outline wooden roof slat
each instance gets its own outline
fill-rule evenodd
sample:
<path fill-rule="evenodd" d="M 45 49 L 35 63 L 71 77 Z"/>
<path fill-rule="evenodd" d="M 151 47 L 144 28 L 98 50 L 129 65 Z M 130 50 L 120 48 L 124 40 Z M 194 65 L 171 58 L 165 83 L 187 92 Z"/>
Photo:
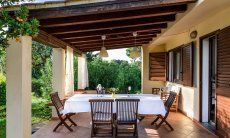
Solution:
<path fill-rule="evenodd" d="M 80 55 L 82 54 L 82 51 L 81 51 L 73 46 L 53 36 L 42 30 L 40 30 L 38 36 L 34 38 L 34 40 L 42 43 L 55 48 L 61 48 L 66 49 L 67 46 L 71 47 L 72 49 L 73 47 L 74 52 Z"/>
<path fill-rule="evenodd" d="M 106 41 L 104 42 L 105 46 L 113 45 L 118 44 L 129 43 L 134 44 L 134 39 L 128 39 L 130 40 L 126 40 L 114 41 Z M 83 47 L 91 45 L 94 45 L 95 47 L 98 46 L 102 46 L 102 41 L 100 42 L 92 43 L 78 44 L 74 44 L 74 46 L 79 47 Z M 136 42 L 138 43 L 139 42 L 148 41 L 148 42 L 152 40 L 152 37 L 147 37 L 149 38 L 145 38 L 137 39 Z"/>
<path fill-rule="evenodd" d="M 73 41 L 71 40 L 78 41 L 85 41 L 94 40 L 101 39 L 101 35 L 96 35 L 92 36 L 85 36 L 75 37 L 61 38 L 64 42 L 64 40 L 69 41 Z M 106 36 L 108 39 L 112 38 L 127 37 L 133 37 L 133 31 L 127 31 L 129 32 L 124 32 L 113 34 L 106 34 Z M 137 32 L 139 36 L 140 35 L 154 34 L 158 34 L 162 32 L 159 30 L 141 30 Z"/>
<path fill-rule="evenodd" d="M 110 47 L 106 47 L 107 50 L 115 49 L 126 48 L 134 47 L 134 45 L 131 45 L 130 44 L 126 45 L 116 46 Z M 87 52 L 98 51 L 102 49 L 99 47 L 97 48 L 92 48 L 82 49 L 82 52 Z M 139 44 L 141 45 L 136 45 L 136 47 L 141 46 L 144 44 Z"/>
<path fill-rule="evenodd" d="M 77 37 L 89 36 L 104 35 L 118 34 L 122 33 L 138 31 L 145 30 L 154 30 L 159 31 L 161 29 L 167 28 L 167 23 L 163 23 L 161 24 L 157 24 L 142 26 L 135 27 L 131 27 L 115 29 L 109 30 L 111 29 L 107 29 L 100 31 L 91 31 L 75 33 L 66 33 L 65 35 L 61 34 L 53 35 L 59 38 L 62 38 Z"/>
<path fill-rule="evenodd" d="M 68 42 L 74 45 L 78 45 L 92 43 L 97 43 L 102 42 L 101 38 L 100 37 L 94 40 L 90 39 L 87 41 L 76 41 L 74 40 Z M 127 37 L 111 38 L 106 38 L 105 42 L 113 42 L 125 40 L 134 40 L 134 37 L 132 36 L 127 36 Z M 148 34 L 146 35 L 138 35 L 137 40 L 139 39 L 150 38 L 156 37 L 156 34 Z"/>
<path fill-rule="evenodd" d="M 116 43 L 108 45 L 105 45 L 106 48 L 118 46 L 128 45 L 132 45 L 134 48 L 135 43 L 134 45 L 134 42 L 126 42 L 122 43 Z M 82 50 L 90 48 L 101 48 L 102 46 L 102 44 L 98 44 L 96 45 L 89 45 L 81 46 L 79 47 L 75 46 L 76 48 Z M 142 45 L 150 42 L 146 40 L 144 40 L 142 41 L 136 42 L 136 45 Z"/>
<path fill-rule="evenodd" d="M 171 15 L 163 16 L 156 17 L 146 18 L 144 18 L 137 20 L 131 20 L 117 21 L 100 23 L 92 24 L 80 25 L 76 25 L 61 27 L 44 28 L 49 32 L 50 32 L 53 34 L 57 34 L 74 33 L 88 31 L 99 31 L 107 29 L 116 29 L 128 27 L 135 27 L 147 25 L 152 25 L 157 24 L 164 23 L 172 21 L 175 21 L 175 14 Z"/>
<path fill-rule="evenodd" d="M 106 12 L 114 12 L 126 10 L 137 10 L 143 8 L 141 9 L 148 7 L 157 7 L 164 6 L 177 5 L 186 4 L 198 1 L 196 0 L 121 0 L 123 1 L 118 0 L 120 1 L 115 1 L 101 2 L 88 4 L 76 5 L 68 6 L 64 7 L 48 8 L 45 9 L 48 12 L 44 12 L 44 9 L 42 9 L 31 10 L 31 15 L 39 19 L 55 18 L 64 17 L 74 16 L 79 15 L 96 14 Z M 49 12 L 49 14 L 46 13 Z"/>
<path fill-rule="evenodd" d="M 187 5 L 177 5 L 173 6 L 160 7 L 152 8 L 146 8 L 138 10 L 122 11 L 118 12 L 106 13 L 95 14 L 89 15 L 84 15 L 71 17 L 59 18 L 52 18 L 48 19 L 40 20 L 41 26 L 48 28 L 49 27 L 56 27 L 72 25 L 79 25 L 84 24 L 84 25 L 88 24 L 105 22 L 118 21 L 129 20 L 133 19 L 132 20 L 136 19 L 137 20 L 143 18 L 153 18 L 159 16 L 169 15 L 179 13 L 186 11 L 187 7 Z"/>
<path fill-rule="evenodd" d="M 48 34 L 40 33 L 38 37 L 42 42 L 58 47 L 63 47 L 70 46 L 76 51 L 83 52 L 99 50 L 102 45 L 101 36 L 106 34 L 107 38 L 105 44 L 106 48 L 109 49 L 132 47 L 134 46 L 134 39 L 132 35 L 133 32 L 138 32 L 137 45 L 138 46 L 149 43 L 163 29 L 167 28 L 167 23 L 175 20 L 175 14 L 185 12 L 187 9 L 187 4 L 196 2 L 198 0 L 111 0 L 103 2 L 84 4 L 80 4 L 68 6 L 56 7 L 46 7 L 34 9 L 30 9 L 30 16 L 39 19 L 40 23 L 40 28 Z"/>

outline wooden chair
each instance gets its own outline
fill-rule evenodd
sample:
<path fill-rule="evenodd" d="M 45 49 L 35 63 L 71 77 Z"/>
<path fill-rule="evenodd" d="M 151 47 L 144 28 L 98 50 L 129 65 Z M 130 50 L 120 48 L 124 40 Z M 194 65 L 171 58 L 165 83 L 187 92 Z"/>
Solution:
<path fill-rule="evenodd" d="M 121 125 L 132 125 L 134 127 L 132 132 L 134 136 L 138 136 L 137 126 L 138 110 L 138 104 L 140 100 L 141 99 L 116 99 L 116 108 L 117 106 L 116 113 L 116 135 L 117 137 L 118 133 L 131 133 L 129 132 L 119 132 L 118 126 Z"/>
<path fill-rule="evenodd" d="M 54 106 L 57 112 L 58 117 L 60 121 L 57 125 L 53 130 L 53 132 L 55 132 L 59 126 L 64 125 L 68 130 L 72 132 L 74 130 L 71 127 L 72 125 L 77 126 L 77 125 L 70 117 L 73 115 L 75 115 L 75 113 L 70 113 L 65 115 L 64 116 L 62 112 L 64 108 L 63 104 L 58 95 L 58 92 L 54 92 L 56 93 L 51 93 L 50 95 L 52 103 Z M 70 127 L 66 122 L 66 120 L 69 120 L 71 123 Z"/>
<path fill-rule="evenodd" d="M 156 95 L 160 94 L 160 90 L 162 89 L 158 88 L 152 88 L 152 94 L 156 94 Z"/>
<path fill-rule="evenodd" d="M 164 104 L 166 111 L 166 112 L 165 116 L 159 115 L 157 115 L 157 118 L 150 124 L 153 125 L 160 119 L 161 119 L 160 123 L 156 125 L 157 130 L 162 124 L 162 123 L 166 123 L 166 125 L 168 125 L 172 132 L 174 129 L 172 127 L 166 120 L 169 114 L 170 109 L 176 97 L 177 93 L 173 92 L 170 92 L 170 94 L 168 98 Z"/>
<path fill-rule="evenodd" d="M 178 110 L 179 94 L 177 94 L 175 99 L 170 109 L 172 111 L 173 111 L 177 112 Z M 167 92 L 162 92 L 161 94 L 161 98 L 164 102 L 165 103 L 169 96 L 171 94 Z"/>
<path fill-rule="evenodd" d="M 97 136 L 97 134 L 103 135 L 106 134 L 106 135 L 111 134 L 112 137 L 113 135 L 113 104 L 114 100 L 112 99 L 91 99 L 89 100 L 91 107 L 91 114 L 92 122 L 91 137 Z M 109 127 L 111 129 L 108 129 L 108 125 Z"/>

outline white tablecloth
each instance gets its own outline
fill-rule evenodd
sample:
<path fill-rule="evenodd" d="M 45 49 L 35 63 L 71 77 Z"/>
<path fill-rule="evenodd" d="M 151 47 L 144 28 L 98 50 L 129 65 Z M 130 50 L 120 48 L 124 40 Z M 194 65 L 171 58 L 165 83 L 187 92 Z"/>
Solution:
<path fill-rule="evenodd" d="M 164 107 L 164 103 L 163 102 L 160 98 L 160 96 L 151 94 L 132 94 L 128 95 L 124 94 L 119 94 L 114 98 L 136 98 L 140 99 L 138 110 L 138 113 L 141 114 L 145 115 L 148 114 L 160 114 L 163 116 L 165 115 L 166 111 Z M 103 97 L 99 95 L 95 94 L 75 94 L 75 95 L 69 98 L 65 103 L 63 112 L 64 114 L 71 113 L 90 112 L 91 110 L 90 106 L 89 99 L 108 99 L 112 98 L 111 95 L 104 95 Z M 114 113 L 116 112 L 115 105 L 116 105 L 114 101 Z"/>

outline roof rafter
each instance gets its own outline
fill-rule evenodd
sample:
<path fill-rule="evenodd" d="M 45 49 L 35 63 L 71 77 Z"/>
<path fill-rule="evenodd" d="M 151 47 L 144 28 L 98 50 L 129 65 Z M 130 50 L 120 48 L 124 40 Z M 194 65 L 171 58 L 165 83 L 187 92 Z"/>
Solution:
<path fill-rule="evenodd" d="M 34 38 L 34 40 L 42 43 L 55 48 L 61 48 L 66 49 L 67 46 L 71 47 L 72 49 L 73 47 L 74 52 L 80 55 L 82 54 L 82 51 L 79 50 L 73 46 L 53 36 L 44 31 L 40 30 L 38 36 Z"/>

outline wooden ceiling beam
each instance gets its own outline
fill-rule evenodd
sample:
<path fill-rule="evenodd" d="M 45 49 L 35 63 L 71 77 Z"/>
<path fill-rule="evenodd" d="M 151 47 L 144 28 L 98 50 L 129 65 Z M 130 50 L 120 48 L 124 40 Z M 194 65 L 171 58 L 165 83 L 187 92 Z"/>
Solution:
<path fill-rule="evenodd" d="M 69 43 L 77 45 L 87 43 L 93 43 L 100 42 L 102 41 L 100 37 L 96 38 L 98 39 L 90 39 L 87 41 L 88 40 L 84 41 L 78 41 L 76 40 L 68 41 Z M 134 40 L 134 37 L 132 36 L 127 36 L 125 37 L 120 37 L 108 38 L 107 36 L 106 41 L 113 41 L 128 40 Z M 153 38 L 157 36 L 156 34 L 148 34 L 146 35 L 138 35 L 137 39 L 142 38 Z"/>
<path fill-rule="evenodd" d="M 68 43 L 65 42 L 57 38 L 42 30 L 40 30 L 38 36 L 34 38 L 34 40 L 42 43 L 49 46 L 56 48 L 61 48 L 66 49 L 67 46 L 71 47 L 72 49 L 73 47 L 74 52 L 80 55 L 82 54 L 82 51 L 81 51 Z"/>
<path fill-rule="evenodd" d="M 120 1 L 111 1 L 94 3 L 86 4 L 76 5 L 61 7 L 50 8 L 46 8 L 44 13 L 44 9 L 39 9 L 31 10 L 30 12 L 30 16 L 38 18 L 36 19 L 41 19 L 56 18 L 74 16 L 81 15 L 96 14 L 108 12 L 114 12 L 128 10 L 137 10 L 150 7 L 161 7 L 166 6 L 179 5 L 191 3 L 198 1 L 196 0 L 124 0 Z"/>
<path fill-rule="evenodd" d="M 176 5 L 174 6 L 159 7 L 153 8 L 146 8 L 138 10 L 134 10 L 117 12 L 96 14 L 89 15 L 85 15 L 73 17 L 57 18 L 53 18 L 49 19 L 41 20 L 40 21 L 41 26 L 46 28 L 53 27 L 58 27 L 72 25 L 80 25 L 84 24 L 84 25 L 88 24 L 97 23 L 117 21 L 130 20 L 138 20 L 142 18 L 152 18 L 160 16 L 170 15 L 172 14 L 181 13 L 187 10 L 187 5 Z"/>
<path fill-rule="evenodd" d="M 142 18 L 138 20 L 129 20 L 119 21 L 107 22 L 92 24 L 73 25 L 69 26 L 57 27 L 47 28 L 43 28 L 48 32 L 49 32 L 53 34 L 60 34 L 73 33 L 89 31 L 99 31 L 107 29 L 116 29 L 130 27 L 136 27 L 140 26 L 157 24 L 164 23 L 172 21 L 175 21 L 175 14 L 170 15 L 156 17 L 146 18 Z"/>
<path fill-rule="evenodd" d="M 125 38 L 124 39 L 120 39 L 110 40 L 106 39 L 104 42 L 105 45 L 109 45 L 117 43 L 130 42 L 134 43 L 135 39 L 133 38 L 128 38 L 130 39 Z M 100 41 L 91 42 L 77 43 L 72 43 L 72 45 L 77 46 L 81 47 L 79 46 L 90 45 L 102 45 L 102 40 L 98 40 Z M 152 41 L 153 37 L 149 36 L 151 37 L 140 37 L 136 38 L 136 40 L 137 42 L 145 40 L 148 41 Z"/>
<path fill-rule="evenodd" d="M 108 45 L 105 45 L 106 48 L 118 46 L 129 45 L 133 45 L 134 46 L 135 45 L 134 42 L 124 42 L 122 43 L 116 43 Z M 79 46 L 75 46 L 76 48 L 82 50 L 82 49 L 95 48 L 101 48 L 102 46 L 102 44 L 98 44 L 96 45 L 89 45 Z M 136 45 L 140 45 L 145 44 L 151 42 L 148 40 L 142 40 L 144 41 L 140 41 L 136 42 Z"/>
<path fill-rule="evenodd" d="M 163 23 L 161 24 L 157 24 L 142 26 L 135 27 L 131 27 L 115 29 L 109 30 L 111 29 L 107 29 L 100 31 L 92 31 L 84 32 L 74 33 L 70 33 L 64 34 L 66 35 L 61 34 L 53 35 L 59 38 L 62 38 L 77 37 L 89 36 L 104 35 L 119 34 L 124 33 L 137 31 L 146 30 L 151 30 L 160 31 L 160 29 L 168 28 L 167 27 L 167 23 Z"/>
<path fill-rule="evenodd" d="M 89 36 L 77 37 L 61 38 L 64 42 L 64 40 L 69 42 L 70 41 L 77 41 L 75 42 L 79 41 L 77 42 L 85 41 L 89 41 L 93 40 L 92 41 L 101 39 L 101 35 L 97 35 L 93 36 Z M 131 31 L 127 32 L 125 32 L 114 34 L 107 34 L 106 37 L 108 39 L 117 38 L 132 37 L 133 37 L 133 32 Z M 155 31 L 157 30 L 142 30 L 137 32 L 138 34 L 138 36 L 145 35 L 150 35 L 155 34 L 153 35 L 158 34 L 162 32 L 159 30 Z"/>
<path fill-rule="evenodd" d="M 132 45 L 124 45 L 120 46 L 111 47 L 105 48 L 108 50 L 117 49 L 126 48 L 135 47 Z M 100 48 L 89 48 L 87 49 L 82 49 L 83 52 L 88 52 L 99 51 L 102 49 Z M 135 45 L 138 47 L 143 45 L 144 44 L 140 45 Z"/>

